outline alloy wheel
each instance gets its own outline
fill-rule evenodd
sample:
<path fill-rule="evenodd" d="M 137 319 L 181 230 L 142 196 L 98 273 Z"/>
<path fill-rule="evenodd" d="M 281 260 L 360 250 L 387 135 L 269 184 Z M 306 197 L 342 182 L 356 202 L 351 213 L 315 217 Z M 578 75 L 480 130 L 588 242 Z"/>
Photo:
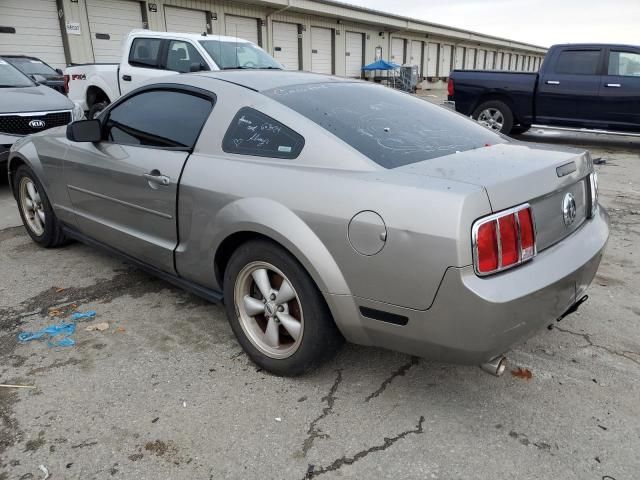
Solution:
<path fill-rule="evenodd" d="M 488 108 L 481 111 L 478 117 L 477 121 L 481 124 L 489 128 L 494 131 L 498 132 L 502 130 L 504 123 L 504 117 L 501 111 L 495 108 Z"/>
<path fill-rule="evenodd" d="M 43 204 L 39 193 L 35 184 L 31 178 L 27 177 L 22 177 L 19 184 L 19 195 L 21 208 L 28 228 L 38 237 L 44 235 L 45 225 L 45 213 Z"/>
<path fill-rule="evenodd" d="M 234 289 L 234 302 L 241 326 L 247 337 L 255 347 L 268 357 L 276 359 L 288 358 L 297 351 L 302 340 L 304 327 L 304 318 L 301 304 L 298 294 L 289 279 L 276 267 L 266 262 L 256 261 L 245 266 L 239 273 L 236 279 Z"/>

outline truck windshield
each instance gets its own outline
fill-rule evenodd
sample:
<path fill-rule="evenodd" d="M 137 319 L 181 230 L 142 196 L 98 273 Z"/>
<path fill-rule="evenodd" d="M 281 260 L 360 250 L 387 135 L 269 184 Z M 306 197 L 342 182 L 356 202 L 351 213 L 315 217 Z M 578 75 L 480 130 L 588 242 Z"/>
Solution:
<path fill-rule="evenodd" d="M 5 61 L 0 59 L 0 88 L 19 87 L 29 87 L 35 84 L 26 76 Z"/>
<path fill-rule="evenodd" d="M 393 168 L 455 153 L 506 142 L 504 138 L 469 119 L 406 93 L 401 93 L 393 89 L 364 82 L 338 82 L 295 85 L 264 91 L 264 94 L 310 119 L 383 167 Z"/>
<path fill-rule="evenodd" d="M 237 42 L 213 40 L 201 40 L 200 43 L 215 62 L 220 69 L 283 69 L 280 64 L 262 49 L 248 42 Z"/>

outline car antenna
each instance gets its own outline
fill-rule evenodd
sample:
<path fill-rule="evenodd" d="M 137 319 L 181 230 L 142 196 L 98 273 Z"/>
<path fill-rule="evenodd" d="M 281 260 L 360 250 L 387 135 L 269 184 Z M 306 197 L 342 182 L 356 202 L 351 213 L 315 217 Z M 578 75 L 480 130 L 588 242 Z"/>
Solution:
<path fill-rule="evenodd" d="M 202 33 L 202 36 L 206 37 L 207 36 L 207 32 L 206 31 Z"/>

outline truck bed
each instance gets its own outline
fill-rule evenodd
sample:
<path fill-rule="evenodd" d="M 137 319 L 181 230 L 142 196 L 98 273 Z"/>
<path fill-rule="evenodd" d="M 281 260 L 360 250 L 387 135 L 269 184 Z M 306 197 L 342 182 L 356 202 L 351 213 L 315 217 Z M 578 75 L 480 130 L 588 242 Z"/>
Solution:
<path fill-rule="evenodd" d="M 80 104 L 85 111 L 88 110 L 87 99 L 87 89 L 90 84 L 98 87 L 108 95 L 110 103 L 120 96 L 120 91 L 118 79 L 119 64 L 115 63 L 100 63 L 98 64 L 83 64 L 73 65 L 65 69 L 64 73 L 68 78 L 68 96 L 71 100 Z"/>
<path fill-rule="evenodd" d="M 461 113 L 470 116 L 479 104 L 489 99 L 498 92 L 508 92 L 511 99 L 514 115 L 522 123 L 532 123 L 534 112 L 534 100 L 538 79 L 538 73 L 501 71 L 473 70 L 454 70 L 450 77 L 454 83 L 456 110 Z"/>

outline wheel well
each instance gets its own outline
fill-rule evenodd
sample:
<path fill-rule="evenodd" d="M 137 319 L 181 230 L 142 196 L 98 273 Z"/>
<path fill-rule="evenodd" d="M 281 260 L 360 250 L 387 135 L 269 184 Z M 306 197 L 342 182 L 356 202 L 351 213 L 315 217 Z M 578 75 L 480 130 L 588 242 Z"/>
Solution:
<path fill-rule="evenodd" d="M 14 175 L 17 169 L 22 165 L 28 165 L 23 159 L 19 157 L 14 157 L 10 162 L 8 166 L 8 170 L 9 186 L 15 198 L 17 198 L 17 192 L 14 191 L 13 187 L 14 179 Z"/>
<path fill-rule="evenodd" d="M 98 87 L 94 86 L 90 86 L 87 90 L 87 107 L 90 108 L 96 103 L 105 102 L 110 103 L 109 99 L 107 95 L 103 90 Z"/>
<path fill-rule="evenodd" d="M 490 93 L 479 98 L 478 102 L 473 106 L 472 114 L 475 113 L 476 109 L 484 103 L 490 101 L 500 101 L 506 104 L 511 110 L 514 120 L 514 125 L 519 124 L 519 120 L 516 113 L 512 99 L 506 95 L 498 93 Z"/>
<path fill-rule="evenodd" d="M 261 239 L 273 242 L 282 248 L 288 251 L 285 247 L 280 244 L 269 237 L 255 232 L 245 231 L 237 232 L 229 236 L 221 243 L 216 252 L 214 260 L 214 268 L 216 279 L 221 287 L 223 286 L 224 274 L 229 261 L 234 251 L 241 245 L 251 240 Z"/>

